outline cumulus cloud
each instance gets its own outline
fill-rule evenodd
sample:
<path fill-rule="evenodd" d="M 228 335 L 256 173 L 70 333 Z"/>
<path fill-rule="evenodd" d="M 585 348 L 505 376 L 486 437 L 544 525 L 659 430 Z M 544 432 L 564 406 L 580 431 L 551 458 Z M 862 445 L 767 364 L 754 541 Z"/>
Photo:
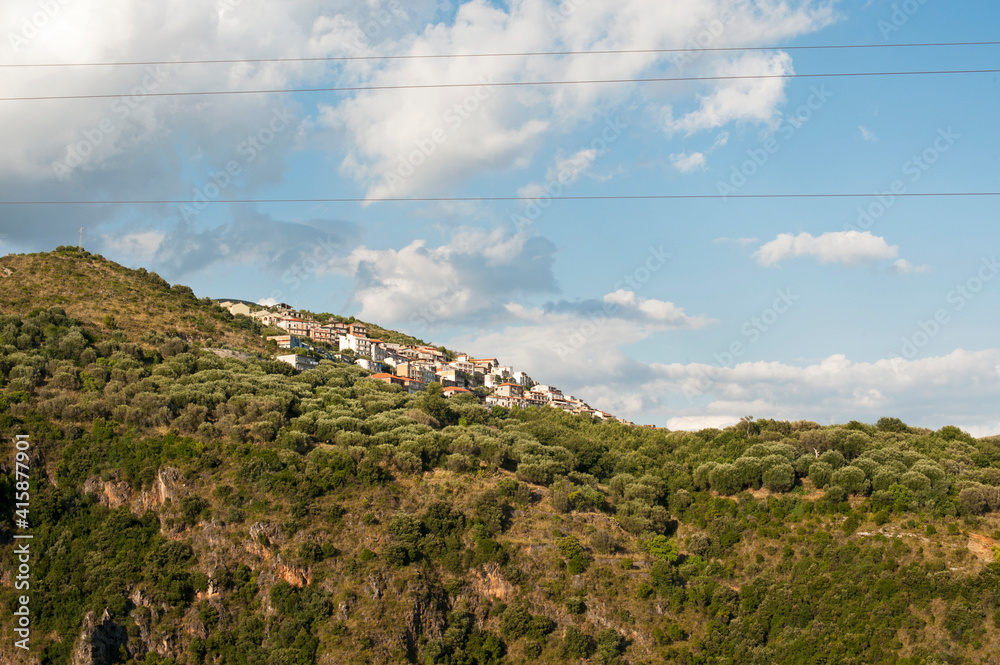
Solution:
<path fill-rule="evenodd" d="M 413 91 L 384 90 L 364 92 L 342 102 L 323 107 L 318 121 L 341 136 L 350 148 L 340 170 L 364 186 L 369 197 L 397 196 L 446 190 L 477 175 L 529 166 L 545 137 L 566 133 L 592 120 L 629 107 L 642 88 L 617 84 L 542 87 L 526 89 L 492 88 L 488 82 L 599 79 L 625 79 L 672 70 L 671 60 L 661 54 L 636 53 L 614 58 L 503 58 L 490 61 L 486 78 L 481 60 L 401 60 L 348 64 L 347 69 L 362 84 L 397 85 L 429 80 L 450 83 L 483 82 L 482 87 Z M 812 2 L 756 8 L 734 0 L 711 0 L 697 4 L 675 0 L 626 0 L 613 4 L 591 3 L 561 12 L 567 4 L 549 0 L 526 0 L 505 6 L 480 0 L 460 4 L 453 22 L 428 25 L 422 32 L 383 48 L 390 55 L 466 52 L 517 52 L 601 49 L 641 49 L 653 44 L 682 46 L 724 11 L 733 15 L 726 38 L 750 45 L 815 31 L 832 20 L 832 11 L 826 3 Z M 736 122 L 770 122 L 783 98 L 783 80 L 705 85 L 699 109 L 667 124 L 670 131 L 691 131 Z M 770 73 L 791 71 L 787 53 L 705 60 L 703 65 L 721 73 Z"/>
<path fill-rule="evenodd" d="M 335 220 L 316 219 L 299 222 L 287 222 L 242 206 L 232 208 L 232 219 L 204 229 L 182 221 L 162 230 L 139 230 L 102 235 L 102 251 L 113 250 L 126 263 L 151 267 L 173 280 L 216 264 L 250 265 L 265 273 L 278 274 L 291 269 L 300 276 L 315 273 L 319 267 L 335 257 L 346 255 L 362 241 L 361 228 L 353 223 Z"/>
<path fill-rule="evenodd" d="M 697 170 L 703 170 L 705 166 L 705 154 L 698 152 L 693 152 L 689 154 L 685 153 L 671 154 L 669 158 L 673 166 L 679 171 L 683 173 L 688 173 Z"/>
<path fill-rule="evenodd" d="M 987 405 L 1000 395 L 1000 349 L 970 351 L 959 349 L 947 355 L 909 360 L 897 358 L 855 363 L 840 353 L 805 366 L 776 362 L 747 362 L 728 367 L 697 363 L 683 364 L 652 364 L 657 378 L 644 386 L 647 390 L 677 397 L 676 404 L 685 406 L 674 417 L 736 416 L 750 414 L 757 416 L 790 419 L 808 418 L 824 422 L 843 422 L 854 419 L 873 421 L 884 415 L 897 415 L 915 424 L 936 427 L 951 423 L 968 428 L 993 426 L 995 419 Z"/>
<path fill-rule="evenodd" d="M 629 357 L 621 348 L 660 335 L 668 335 L 679 330 L 698 330 L 717 322 L 703 314 L 688 314 L 684 308 L 666 300 L 643 297 L 631 291 L 620 290 L 598 298 L 580 301 L 557 301 L 533 308 L 510 302 L 506 306 L 507 322 L 501 329 L 458 336 L 450 341 L 448 346 L 476 353 L 495 355 L 527 372 L 538 380 L 559 385 L 567 392 L 587 400 L 595 407 L 637 417 L 642 414 L 657 414 L 660 396 L 641 390 L 640 386 L 656 378 L 650 364 Z"/>
<path fill-rule="evenodd" d="M 646 92 L 642 86 L 600 85 L 494 90 L 488 80 L 540 80 L 629 77 L 670 70 L 672 64 L 661 54 L 637 54 L 613 58 L 518 58 L 482 59 L 255 63 L 142 68 L 124 67 L 6 70 L 3 90 L 9 96 L 121 92 L 118 99 L 49 101 L 5 104 L 0 110 L 0 197 L 24 199 L 190 199 L 234 159 L 242 169 L 221 197 L 237 192 L 245 196 L 282 183 L 289 158 L 302 146 L 331 151 L 343 172 L 371 196 L 447 192 L 475 176 L 528 167 L 546 140 L 633 106 Z M 622 49 L 685 44 L 726 9 L 734 13 L 726 37 L 745 44 L 762 44 L 815 31 L 831 21 L 831 9 L 821 0 L 756 8 L 737 1 L 626 0 L 613 5 L 590 3 L 567 12 L 558 0 L 524 0 L 507 6 L 480 0 L 463 1 L 456 10 L 435 0 L 349 2 L 345 0 L 292 0 L 277 5 L 261 0 L 221 3 L 180 0 L 150 8 L 121 0 L 60 2 L 57 16 L 13 49 L 6 62 L 147 61 L 169 54 L 170 59 L 242 59 L 270 56 L 287 58 L 469 52 Z M 47 245 L 52 236 L 68 238 L 81 223 L 91 228 L 120 223 L 132 210 L 88 205 L 68 219 L 36 206 L 11 210 L 0 223 L 10 242 L 23 246 Z M 324 84 L 379 85 L 481 81 L 480 88 L 360 92 L 323 105 L 310 97 L 261 95 L 143 98 L 134 93 L 293 87 Z M 0 33 L 20 35 L 27 15 L 23 2 L 0 4 Z M 243 143 L 266 132 L 275 112 L 292 116 L 286 127 L 251 158 Z M 141 212 L 148 220 L 176 220 L 178 211 L 147 206 Z M 129 245 L 135 257 L 147 250 Z"/>
<path fill-rule="evenodd" d="M 697 431 L 709 428 L 716 428 L 720 429 L 737 424 L 742 416 L 722 415 L 711 415 L 707 416 L 688 416 L 674 417 L 667 420 L 666 427 L 671 430 L 688 431 Z"/>
<path fill-rule="evenodd" d="M 582 149 L 569 157 L 557 157 L 555 163 L 547 172 L 545 184 L 535 183 L 523 187 L 518 190 L 518 196 L 530 199 L 540 199 L 557 183 L 563 187 L 571 185 L 590 169 L 599 154 L 595 148 Z"/>
<path fill-rule="evenodd" d="M 103 234 L 102 239 L 103 245 L 115 251 L 118 255 L 123 256 L 127 260 L 143 263 L 151 261 L 156 255 L 165 237 L 165 233 L 158 230 L 148 230 L 119 235 Z"/>
<path fill-rule="evenodd" d="M 854 419 L 871 422 L 890 414 L 914 425 L 937 428 L 950 423 L 981 436 L 1000 433 L 994 406 L 1000 395 L 1000 348 L 973 352 L 959 349 L 947 355 L 909 360 L 899 358 L 855 362 L 840 353 L 809 363 L 747 362 L 727 366 L 705 363 L 658 363 L 632 359 L 621 350 L 658 333 L 655 326 L 638 325 L 628 318 L 600 318 L 566 314 L 554 316 L 531 310 L 511 312 L 524 323 L 498 331 L 450 340 L 449 345 L 476 353 L 490 353 L 526 371 L 538 380 L 555 385 L 595 406 L 641 423 L 663 424 L 673 429 L 697 429 L 730 425 L 744 415 L 791 420 L 809 419 L 824 423 L 842 423 Z"/>
<path fill-rule="evenodd" d="M 930 266 L 924 265 L 915 265 L 905 259 L 899 259 L 891 265 L 890 270 L 898 274 L 904 274 L 920 273 L 928 271 Z"/>
<path fill-rule="evenodd" d="M 828 232 L 816 237 L 806 232 L 797 235 L 787 234 L 780 234 L 773 240 L 762 245 L 755 254 L 759 264 L 767 268 L 789 258 L 811 257 L 816 258 L 821 264 L 838 263 L 850 266 L 872 261 L 897 258 L 899 246 L 889 246 L 883 237 L 875 236 L 869 231 L 861 232 L 853 231 Z"/>
<path fill-rule="evenodd" d="M 323 270 L 352 277 L 355 283 L 354 298 L 361 306 L 359 317 L 405 324 L 423 329 L 449 323 L 470 321 L 487 316 L 495 316 L 510 299 L 522 295 L 557 291 L 557 285 L 552 271 L 555 249 L 551 242 L 543 238 L 510 233 L 501 228 L 491 231 L 461 227 L 452 234 L 450 242 L 431 248 L 425 239 L 416 240 L 401 249 L 374 249 L 363 246 L 355 249 L 347 256 L 330 261 Z"/>
<path fill-rule="evenodd" d="M 278 95 L 225 95 L 206 97 L 141 97 L 142 93 L 188 90 L 237 90 L 243 88 L 281 88 L 327 80 L 330 67 L 323 63 L 237 63 L 229 65 L 5 69 L 4 96 L 66 95 L 104 93 L 122 95 L 112 99 L 39 101 L 0 105 L 0 196 L 5 199 L 190 199 L 232 160 L 241 168 L 222 197 L 239 190 L 243 195 L 282 181 L 287 156 L 301 144 L 306 125 L 301 108 L 291 98 Z M 126 0 L 76 0 L 60 3 L 54 17 L 38 30 L 26 31 L 24 25 L 39 8 L 21 3 L 0 3 L 0 30 L 7 48 L 10 35 L 27 38 L 12 45 L 3 60 L 10 63 L 132 61 L 171 59 L 236 59 L 269 56 L 283 57 L 322 56 L 329 54 L 326 37 L 334 29 L 321 19 L 329 11 L 362 23 L 373 9 L 361 3 L 297 0 L 278 5 L 261 0 L 222 3 L 181 0 L 142 7 Z M 131 212 L 123 207 L 84 206 L 65 216 L 39 206 L 24 206 L 5 215 L 0 225 L 19 246 L 50 247 L 52 237 L 69 238 L 81 224 L 92 230 L 117 224 Z M 141 215 L 151 221 L 176 219 L 177 211 L 144 205 Z M 411 19 L 427 20 L 426 0 L 406 4 L 412 17 L 395 19 L 402 25 Z M 270 133 L 275 112 L 291 116 L 278 133 Z M 144 256 L 142 247 L 134 244 L 123 248 L 129 255 Z M 249 148 L 246 141 L 263 137 L 260 148 Z M 108 238 L 108 247 L 125 240 Z"/>
<path fill-rule="evenodd" d="M 675 119 L 672 106 L 666 109 L 665 127 L 669 135 L 680 131 L 688 135 L 699 131 L 718 128 L 732 122 L 746 122 L 771 123 L 777 118 L 779 105 L 785 101 L 785 83 L 783 79 L 743 79 L 719 82 L 711 92 L 699 96 L 699 108 Z M 737 57 L 730 61 L 719 64 L 714 71 L 715 76 L 782 75 L 794 73 L 790 56 L 783 52 L 767 54 L 753 52 Z"/>

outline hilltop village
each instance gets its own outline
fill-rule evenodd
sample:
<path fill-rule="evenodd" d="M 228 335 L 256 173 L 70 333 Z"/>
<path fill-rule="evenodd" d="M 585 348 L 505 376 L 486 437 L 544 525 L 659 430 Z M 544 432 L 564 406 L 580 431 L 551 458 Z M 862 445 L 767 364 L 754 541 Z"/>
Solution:
<path fill-rule="evenodd" d="M 246 302 L 222 300 L 218 304 L 235 316 L 246 316 L 272 332 L 280 330 L 284 334 L 265 334 L 266 339 L 278 348 L 292 352 L 284 355 L 276 354 L 276 359 L 287 363 L 301 372 L 315 368 L 322 359 L 356 364 L 373 373 L 372 379 L 399 386 L 411 393 L 422 391 L 433 381 L 441 384 L 445 398 L 463 394 L 476 396 L 488 409 L 494 406 L 510 408 L 551 407 L 604 420 L 611 420 L 630 425 L 635 424 L 593 407 L 571 395 L 565 395 L 555 386 L 539 384 L 526 373 L 503 364 L 496 358 L 473 358 L 464 354 L 456 354 L 444 348 L 418 344 L 395 343 L 369 337 L 367 324 L 351 320 L 336 320 L 323 324 L 307 313 L 298 311 L 284 302 L 257 310 Z"/>

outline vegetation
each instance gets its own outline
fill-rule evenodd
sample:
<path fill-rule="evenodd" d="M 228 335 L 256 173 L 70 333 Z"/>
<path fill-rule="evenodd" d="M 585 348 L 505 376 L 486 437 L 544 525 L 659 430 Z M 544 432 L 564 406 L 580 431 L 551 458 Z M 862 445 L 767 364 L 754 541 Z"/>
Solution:
<path fill-rule="evenodd" d="M 213 343 L 254 350 L 254 333 L 177 289 L 74 250 L 0 260 L 15 273 L 0 282 L 0 431 L 31 435 L 33 663 L 68 663 L 88 616 L 109 618 L 86 638 L 111 644 L 109 662 L 128 664 L 521 663 L 977 663 L 1000 651 L 1000 549 L 1000 439 L 974 439 L 955 427 L 921 431 L 895 419 L 836 426 L 748 419 L 729 429 L 684 433 L 606 423 L 552 409 L 485 410 L 473 396 L 444 398 L 438 385 L 412 396 L 354 366 L 326 361 L 304 374 L 271 360 L 222 358 L 207 351 Z M 13 446 L 7 438 L 0 462 L 0 529 L 14 529 Z M 9 583 L 0 589 L 0 602 L 13 612 L 17 593 Z M 3 571 L 14 567 L 13 545 L 0 545 Z M 21 662 L 7 639 L 0 649 L 3 662 Z M 5 635 L 12 635 L 11 611 L 0 617 Z M 216 330 L 199 331 L 197 316 Z M 74 287 L 57 296 L 67 278 Z"/>

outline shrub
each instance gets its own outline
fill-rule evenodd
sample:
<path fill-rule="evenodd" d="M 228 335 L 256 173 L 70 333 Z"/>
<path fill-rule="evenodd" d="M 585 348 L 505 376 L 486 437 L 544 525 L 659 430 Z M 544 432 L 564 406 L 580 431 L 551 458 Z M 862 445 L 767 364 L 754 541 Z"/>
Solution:
<path fill-rule="evenodd" d="M 764 472 L 762 479 L 764 485 L 770 490 L 776 492 L 785 492 L 789 491 L 794 487 L 795 481 L 795 471 L 791 464 L 783 463 L 771 467 Z"/>
<path fill-rule="evenodd" d="M 866 480 L 865 474 L 863 470 L 854 466 L 846 466 L 836 470 L 831 475 L 829 483 L 842 487 L 847 492 L 851 494 L 861 494 L 867 492 L 869 485 Z"/>
<path fill-rule="evenodd" d="M 743 486 L 741 483 L 740 474 L 736 466 L 732 464 L 719 464 L 714 467 L 709 474 L 709 481 L 711 488 L 721 494 L 728 495 L 735 494 L 741 490 Z"/>
<path fill-rule="evenodd" d="M 817 489 L 821 489 L 829 483 L 832 475 L 832 468 L 829 463 L 822 461 L 816 461 L 811 464 L 809 468 L 809 472 L 808 476 Z"/>
<path fill-rule="evenodd" d="M 574 626 L 567 626 L 562 643 L 564 657 L 583 659 L 581 658 L 587 658 L 594 653 L 596 646 L 595 642 L 593 638 Z"/>

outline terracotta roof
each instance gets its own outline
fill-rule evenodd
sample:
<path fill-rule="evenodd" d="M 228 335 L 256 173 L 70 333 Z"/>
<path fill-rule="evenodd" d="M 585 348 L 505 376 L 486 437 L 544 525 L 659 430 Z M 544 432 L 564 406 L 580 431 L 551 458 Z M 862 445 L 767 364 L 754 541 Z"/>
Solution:
<path fill-rule="evenodd" d="M 520 384 L 505 382 L 506 383 L 499 384 L 498 388 L 499 387 L 508 386 L 521 387 Z"/>
<path fill-rule="evenodd" d="M 458 387 L 447 387 L 443 389 L 443 392 L 450 392 L 448 391 L 457 392 L 470 392 L 470 391 L 464 388 Z"/>
<path fill-rule="evenodd" d="M 390 374 L 386 373 L 379 373 L 374 375 L 370 378 L 382 379 L 380 378 L 400 378 L 395 375 Z"/>

